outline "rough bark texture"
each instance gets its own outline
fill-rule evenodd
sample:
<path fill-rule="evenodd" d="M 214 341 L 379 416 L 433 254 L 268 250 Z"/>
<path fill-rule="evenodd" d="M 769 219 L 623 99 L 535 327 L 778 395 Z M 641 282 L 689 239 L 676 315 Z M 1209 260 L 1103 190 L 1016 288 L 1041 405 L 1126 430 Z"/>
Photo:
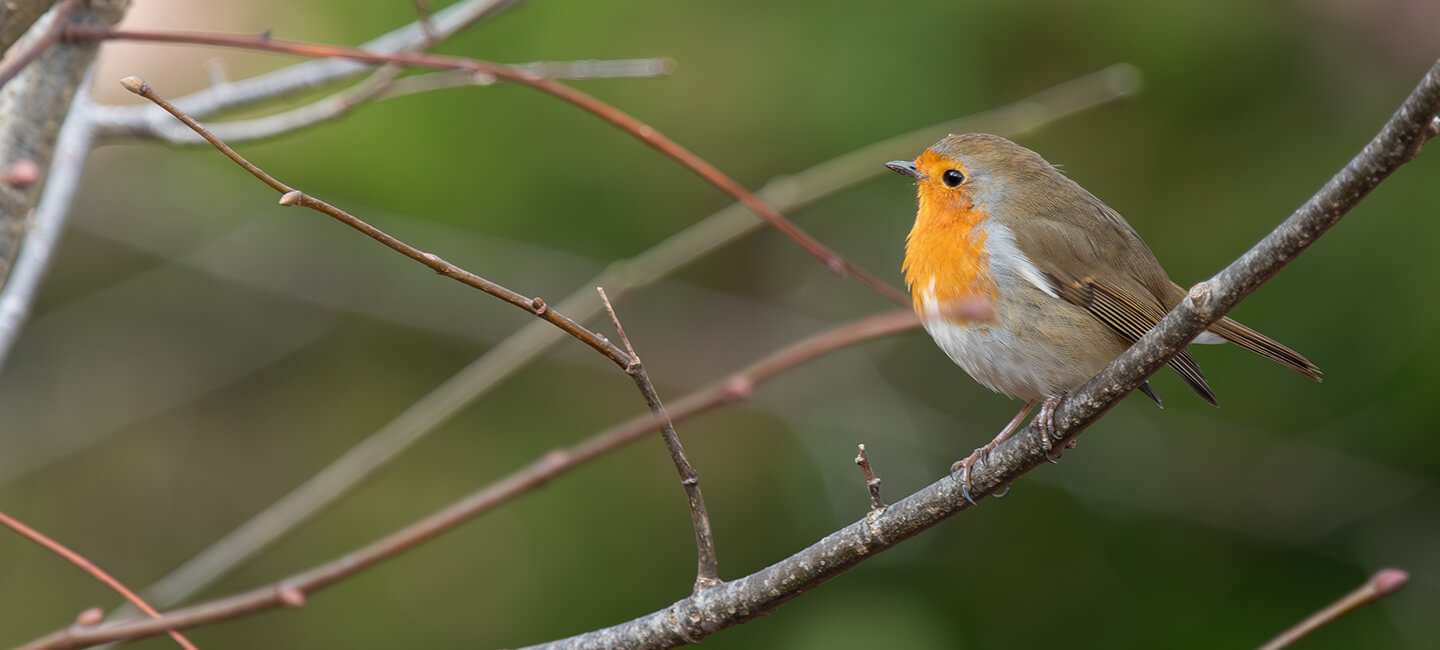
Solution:
<path fill-rule="evenodd" d="M 93 42 L 67 43 L 62 42 L 52 47 L 0 89 L 0 169 L 8 169 L 17 162 L 29 160 L 42 170 L 48 168 L 56 139 L 75 93 L 96 53 L 99 45 Z M 27 228 L 26 221 L 40 194 L 43 181 L 19 186 L 0 182 L 0 287 L 8 276 Z M 127 0 L 96 0 L 74 13 L 70 23 L 85 25 L 111 25 L 119 20 L 128 4 Z M 25 48 L 49 28 L 54 11 L 34 23 L 29 31 L 14 46 L 19 49 Z M 20 2 L 4 5 L 5 30 L 9 29 L 9 12 L 13 6 L 18 13 Z"/>

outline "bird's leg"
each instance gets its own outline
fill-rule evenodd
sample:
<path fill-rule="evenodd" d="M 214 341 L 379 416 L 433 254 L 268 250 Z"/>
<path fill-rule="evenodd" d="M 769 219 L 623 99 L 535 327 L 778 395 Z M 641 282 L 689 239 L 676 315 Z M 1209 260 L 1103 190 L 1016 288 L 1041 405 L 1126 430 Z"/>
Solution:
<path fill-rule="evenodd" d="M 957 470 L 961 472 L 960 482 L 962 490 L 962 496 L 972 505 L 977 505 L 969 492 L 971 466 L 979 459 L 982 454 L 987 456 L 996 447 L 1013 435 L 1028 414 L 1041 401 L 1037 399 L 1027 402 L 1017 414 L 991 442 L 975 450 L 968 457 L 953 464 L 950 471 L 952 476 Z"/>
<path fill-rule="evenodd" d="M 1044 443 L 1046 459 L 1052 463 L 1059 462 L 1050 454 L 1052 438 L 1058 440 L 1054 418 L 1059 405 L 1066 395 L 1045 398 L 1038 413 L 1035 418 L 1035 423 L 1040 429 Z"/>

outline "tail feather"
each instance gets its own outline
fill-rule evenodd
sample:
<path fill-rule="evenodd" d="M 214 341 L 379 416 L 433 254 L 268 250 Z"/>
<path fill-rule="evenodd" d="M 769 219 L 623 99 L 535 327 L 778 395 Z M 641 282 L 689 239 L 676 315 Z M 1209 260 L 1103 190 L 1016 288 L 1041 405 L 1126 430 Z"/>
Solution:
<path fill-rule="evenodd" d="M 1319 368 L 1297 352 L 1227 317 L 1209 327 L 1210 331 L 1237 345 L 1276 362 L 1314 381 L 1322 381 L 1322 373 Z"/>

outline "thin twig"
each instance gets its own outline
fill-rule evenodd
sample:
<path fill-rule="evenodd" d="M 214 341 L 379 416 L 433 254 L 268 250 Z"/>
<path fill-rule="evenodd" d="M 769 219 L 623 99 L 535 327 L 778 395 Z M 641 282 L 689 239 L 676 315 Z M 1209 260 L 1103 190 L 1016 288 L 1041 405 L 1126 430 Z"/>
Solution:
<path fill-rule="evenodd" d="M 304 92 L 368 72 L 371 66 L 357 62 L 340 59 L 317 59 L 305 61 L 270 72 L 219 86 L 212 86 L 171 100 L 195 118 L 205 118 L 219 112 L 243 108 Z M 179 143 L 180 134 L 194 135 L 164 112 L 148 104 L 130 106 L 99 106 L 94 119 L 98 137 L 103 140 L 124 137 L 154 137 L 169 142 Z M 445 39 L 480 21 L 494 17 L 504 10 L 520 4 L 523 0 L 463 0 L 440 9 L 431 18 L 432 29 Z M 417 22 L 411 22 L 364 43 L 361 49 L 377 52 L 413 51 L 431 41 Z"/>
<path fill-rule="evenodd" d="M 880 489 L 881 480 L 874 474 L 870 465 L 866 448 L 864 444 L 858 444 L 858 453 L 854 461 L 861 469 L 869 492 L 872 513 L 882 512 L 885 508 Z"/>
<path fill-rule="evenodd" d="M 343 210 L 324 201 L 307 195 L 283 183 L 247 160 L 189 116 L 153 91 L 151 87 L 138 77 L 130 76 L 121 80 L 121 84 L 128 90 L 156 104 L 179 119 L 235 163 L 282 195 L 280 204 L 306 207 L 331 217 L 357 230 L 388 247 L 430 268 L 439 274 L 485 292 L 552 324 L 604 355 L 623 369 L 631 365 L 628 355 L 607 340 L 551 308 L 541 298 L 529 298 L 457 266 L 432 253 L 425 252 L 407 244 Z"/>
<path fill-rule="evenodd" d="M 697 575 L 693 591 L 698 592 L 719 583 L 717 557 L 711 525 L 699 483 L 698 474 L 690 463 L 669 416 L 657 392 L 621 323 L 603 288 L 597 286 L 597 291 L 630 356 L 631 362 L 625 370 L 640 391 L 654 419 L 660 423 L 661 434 L 680 478 L 688 499 L 697 548 Z"/>
<path fill-rule="evenodd" d="M 392 65 L 379 67 L 367 77 L 333 94 L 285 111 L 256 117 L 216 122 L 207 127 L 219 138 L 231 144 L 276 137 L 340 118 L 369 103 L 451 88 L 484 86 L 496 83 L 494 76 L 473 71 L 449 70 L 395 79 L 401 67 Z M 539 76 L 558 79 L 597 79 L 631 77 L 653 77 L 670 73 L 672 66 L 667 58 L 559 62 L 537 62 L 514 65 Z M 159 131 L 125 131 L 107 138 L 112 140 L 124 137 L 152 137 L 171 144 L 182 145 L 205 144 L 204 140 L 187 128 L 170 120 L 179 128 Z M 115 107 L 101 106 L 98 111 L 109 111 Z"/>
<path fill-rule="evenodd" d="M 9 60 L 0 70 L 0 88 L 2 88 L 23 69 L 35 61 L 47 50 L 59 42 L 72 14 L 80 7 L 80 0 L 64 0 L 53 9 L 55 13 L 43 34 L 28 45 L 25 50 Z"/>
<path fill-rule="evenodd" d="M 663 421 L 650 412 L 568 447 L 550 451 L 523 468 L 430 515 L 363 548 L 309 570 L 247 592 L 171 611 L 161 621 L 129 620 L 91 629 L 62 629 L 24 645 L 21 650 L 56 650 L 152 636 L 170 628 L 185 629 L 285 605 L 288 599 L 305 596 L 391 558 L 538 487 L 605 454 L 650 435 Z M 756 386 L 795 367 L 849 345 L 919 327 L 913 311 L 888 312 L 843 325 L 795 343 L 768 356 L 720 381 L 673 402 L 667 415 L 676 422 L 751 396 Z M 698 594 L 724 588 L 730 583 L 721 583 Z"/>
<path fill-rule="evenodd" d="M 417 67 L 479 71 L 532 88 L 585 110 L 622 130 L 673 160 L 744 205 L 804 249 L 835 274 L 852 277 L 899 305 L 910 305 L 910 298 L 896 288 L 838 254 L 787 219 L 778 211 L 706 160 L 638 119 L 588 94 L 554 80 L 541 78 L 509 66 L 476 59 L 420 53 L 381 54 L 355 48 L 271 39 L 266 35 L 254 36 L 125 30 L 107 28 L 71 27 L 66 29 L 66 38 L 74 40 L 131 40 L 153 42 L 197 44 L 248 49 L 316 58 L 341 58 L 375 64 L 398 64 Z"/>
<path fill-rule="evenodd" d="M 165 605 L 177 603 L 274 543 L 280 536 L 328 505 L 490 389 L 564 340 L 565 334 L 537 320 L 526 325 L 440 385 L 279 500 L 161 579 L 149 589 L 155 600 Z M 758 194 L 783 210 L 799 208 L 886 172 L 874 161 L 895 159 L 928 145 L 946 133 L 980 131 L 1016 136 L 1072 114 L 1127 96 L 1136 90 L 1138 72 L 1129 64 L 1118 64 L 1037 93 L 1009 105 L 887 138 L 766 184 Z M 559 310 L 583 322 L 601 312 L 602 306 L 590 286 L 608 286 L 616 296 L 654 282 L 758 229 L 765 225 L 740 204 L 731 204 L 632 258 L 618 261 L 556 305 Z"/>
<path fill-rule="evenodd" d="M 1307 618 L 1259 648 L 1259 650 L 1280 650 L 1287 648 L 1320 628 L 1361 607 L 1394 593 L 1405 586 L 1409 578 L 1408 573 L 1400 569 L 1388 568 L 1377 572 L 1358 588 Z"/>
<path fill-rule="evenodd" d="M 161 618 L 161 614 L 117 579 L 82 555 L 3 512 L 0 512 L 0 525 L 4 525 L 24 537 L 66 560 L 119 594 L 136 607 L 152 618 Z M 195 646 L 176 629 L 165 630 L 180 646 L 189 650 L 196 650 Z"/>

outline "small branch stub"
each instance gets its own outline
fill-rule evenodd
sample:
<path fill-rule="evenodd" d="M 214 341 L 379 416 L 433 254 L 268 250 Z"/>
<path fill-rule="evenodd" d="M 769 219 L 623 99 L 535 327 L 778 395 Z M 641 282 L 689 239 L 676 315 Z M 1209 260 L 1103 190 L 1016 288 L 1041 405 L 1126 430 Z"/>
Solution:
<path fill-rule="evenodd" d="M 870 496 L 871 511 L 876 512 L 882 511 L 886 508 L 880 491 L 881 479 L 875 476 L 869 462 L 866 448 L 864 444 L 858 444 L 858 454 L 853 461 L 861 468 Z"/>

